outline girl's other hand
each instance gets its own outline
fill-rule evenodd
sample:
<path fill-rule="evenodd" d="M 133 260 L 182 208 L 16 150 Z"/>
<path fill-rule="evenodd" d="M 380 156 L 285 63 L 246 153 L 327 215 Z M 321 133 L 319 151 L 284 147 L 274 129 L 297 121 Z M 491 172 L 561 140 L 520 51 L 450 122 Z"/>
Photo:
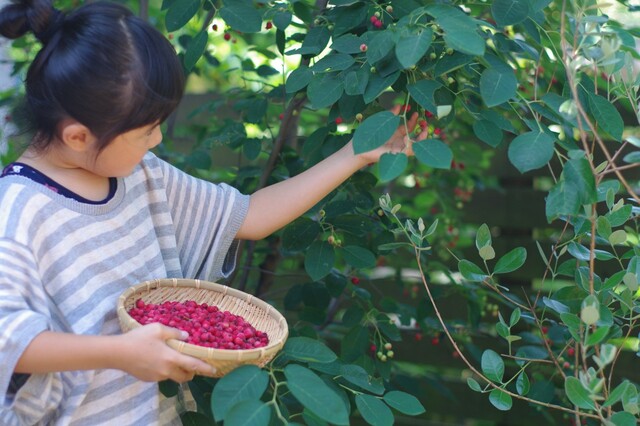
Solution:
<path fill-rule="evenodd" d="M 166 341 L 170 339 L 185 340 L 188 336 L 186 332 L 160 324 L 154 323 L 137 328 L 117 337 L 117 355 L 116 368 L 124 371 L 143 381 L 161 381 L 167 379 L 180 383 L 191 381 L 196 374 L 208 376 L 212 376 L 215 372 L 214 368 L 205 362 L 194 357 L 182 354 L 167 345 Z"/>
<path fill-rule="evenodd" d="M 428 128 L 425 128 L 413 138 L 409 135 L 417 127 L 419 114 L 415 112 L 410 115 L 406 123 L 402 122 L 387 142 L 378 148 L 358 155 L 364 161 L 369 164 L 378 162 L 381 156 L 386 153 L 397 153 L 401 152 L 409 156 L 413 155 L 412 145 L 414 141 L 419 141 L 425 139 L 428 135 Z M 402 109 L 402 105 L 396 105 L 390 110 L 393 114 L 398 115 Z"/>

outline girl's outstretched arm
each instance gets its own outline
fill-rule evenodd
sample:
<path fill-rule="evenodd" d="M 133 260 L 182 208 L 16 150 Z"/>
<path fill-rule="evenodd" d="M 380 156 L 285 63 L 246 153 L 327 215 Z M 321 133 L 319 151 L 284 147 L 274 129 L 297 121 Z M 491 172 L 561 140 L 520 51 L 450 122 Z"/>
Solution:
<path fill-rule="evenodd" d="M 303 214 L 358 170 L 368 164 L 377 162 L 382 154 L 389 152 L 403 152 L 408 155 L 412 155 L 411 140 L 407 135 L 406 129 L 414 129 L 417 123 L 418 114 L 414 113 L 408 121 L 407 126 L 401 125 L 390 139 L 382 146 L 374 150 L 355 156 L 351 141 L 338 151 L 309 169 L 289 179 L 261 189 L 251 195 L 249 210 L 245 219 L 237 235 L 238 239 L 258 240 L 267 236 L 291 222 Z M 417 140 L 425 139 L 426 135 L 426 130 L 417 136 Z M 399 105 L 390 110 L 397 115 L 401 109 Z"/>

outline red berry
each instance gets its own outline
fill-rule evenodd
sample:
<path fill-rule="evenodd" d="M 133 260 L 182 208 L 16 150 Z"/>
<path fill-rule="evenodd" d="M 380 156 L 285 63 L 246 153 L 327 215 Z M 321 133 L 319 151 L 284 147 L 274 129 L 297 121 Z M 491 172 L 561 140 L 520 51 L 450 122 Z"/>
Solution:
<path fill-rule="evenodd" d="M 351 280 L 352 284 L 357 285 L 360 283 L 360 279 L 357 277 L 352 277 Z"/>
<path fill-rule="evenodd" d="M 414 335 L 414 340 L 417 341 L 421 341 L 423 339 L 423 335 L 419 332 Z"/>
<path fill-rule="evenodd" d="M 284 113 L 280 113 L 279 115 L 279 119 L 282 120 L 283 120 L 284 116 Z"/>
<path fill-rule="evenodd" d="M 265 333 L 255 329 L 240 316 L 232 314 L 228 311 L 220 312 L 216 306 L 210 306 L 205 303 L 199 304 L 191 300 L 183 302 L 168 301 L 161 304 L 144 303 L 140 298 L 128 313 L 141 324 L 147 324 L 156 322 L 186 331 L 189 335 L 187 343 L 208 347 L 223 349 L 248 349 L 266 346 L 268 342 L 268 337 Z"/>
<path fill-rule="evenodd" d="M 569 369 L 571 366 L 571 364 L 567 361 L 566 360 L 563 364 L 563 368 L 565 369 Z"/>
<path fill-rule="evenodd" d="M 543 326 L 541 329 L 541 330 L 543 334 L 547 334 L 548 332 L 548 328 L 547 326 Z"/>
<path fill-rule="evenodd" d="M 378 18 L 374 15 L 373 14 L 370 18 L 370 22 L 373 23 L 377 22 L 378 20 Z"/>
<path fill-rule="evenodd" d="M 268 30 L 272 28 L 273 26 L 272 22 L 267 22 L 265 26 L 266 30 Z"/>
<path fill-rule="evenodd" d="M 173 34 L 168 34 L 168 39 L 171 40 L 175 37 L 174 36 Z"/>
<path fill-rule="evenodd" d="M 428 118 L 432 118 L 434 116 L 433 113 L 432 113 L 429 111 L 425 111 L 425 116 Z"/>
<path fill-rule="evenodd" d="M 575 349 L 573 347 L 569 347 L 567 350 L 567 355 L 570 356 L 574 356 L 575 354 Z"/>
<path fill-rule="evenodd" d="M 419 120 L 418 124 L 422 130 L 426 129 L 428 124 L 426 120 L 422 119 L 423 120 Z"/>
<path fill-rule="evenodd" d="M 229 41 L 231 38 L 231 34 L 229 33 L 225 33 L 223 37 L 225 39 L 223 40 Z"/>
<path fill-rule="evenodd" d="M 343 120 L 341 117 L 337 117 L 335 120 L 335 123 L 339 125 L 340 124 L 344 121 Z"/>
<path fill-rule="evenodd" d="M 440 128 L 435 128 L 434 130 L 434 134 L 437 136 L 441 135 L 442 133 L 442 129 Z"/>
<path fill-rule="evenodd" d="M 431 344 L 434 345 L 434 346 L 439 344 L 440 342 L 439 338 L 437 337 L 433 337 L 431 340 Z"/>
<path fill-rule="evenodd" d="M 212 28 L 213 31 L 217 31 L 218 29 L 218 28 L 217 24 L 213 24 L 211 28 Z"/>

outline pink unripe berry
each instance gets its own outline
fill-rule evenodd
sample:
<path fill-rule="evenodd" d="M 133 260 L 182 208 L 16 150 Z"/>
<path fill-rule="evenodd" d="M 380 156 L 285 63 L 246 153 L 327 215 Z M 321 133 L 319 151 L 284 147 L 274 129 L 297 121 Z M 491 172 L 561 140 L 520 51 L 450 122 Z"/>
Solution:
<path fill-rule="evenodd" d="M 364 43 L 360 45 L 360 51 L 362 52 L 366 52 L 368 48 L 368 46 Z"/>

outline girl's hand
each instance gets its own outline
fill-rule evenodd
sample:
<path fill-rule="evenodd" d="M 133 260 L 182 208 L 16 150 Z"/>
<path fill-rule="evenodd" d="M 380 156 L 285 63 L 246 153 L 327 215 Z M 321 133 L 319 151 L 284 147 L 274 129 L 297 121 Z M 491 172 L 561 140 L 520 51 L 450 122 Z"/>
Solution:
<path fill-rule="evenodd" d="M 425 139 L 428 135 L 428 128 L 423 129 L 413 140 L 407 132 L 413 132 L 418 122 L 418 113 L 414 112 L 407 121 L 405 125 L 403 121 L 398 128 L 388 141 L 383 145 L 373 150 L 357 155 L 365 164 L 369 164 L 378 162 L 381 156 L 386 153 L 395 153 L 402 152 L 408 156 L 413 156 L 412 144 L 415 140 L 419 141 Z M 392 114 L 399 115 L 402 105 L 396 105 L 391 110 Z"/>
<path fill-rule="evenodd" d="M 169 339 L 185 340 L 188 336 L 185 332 L 156 323 L 137 328 L 117 337 L 117 363 L 115 367 L 128 373 L 143 381 L 161 381 L 167 379 L 180 383 L 191 381 L 196 374 L 208 376 L 212 376 L 215 371 L 213 367 L 201 360 L 181 353 L 168 346 L 166 342 Z"/>

